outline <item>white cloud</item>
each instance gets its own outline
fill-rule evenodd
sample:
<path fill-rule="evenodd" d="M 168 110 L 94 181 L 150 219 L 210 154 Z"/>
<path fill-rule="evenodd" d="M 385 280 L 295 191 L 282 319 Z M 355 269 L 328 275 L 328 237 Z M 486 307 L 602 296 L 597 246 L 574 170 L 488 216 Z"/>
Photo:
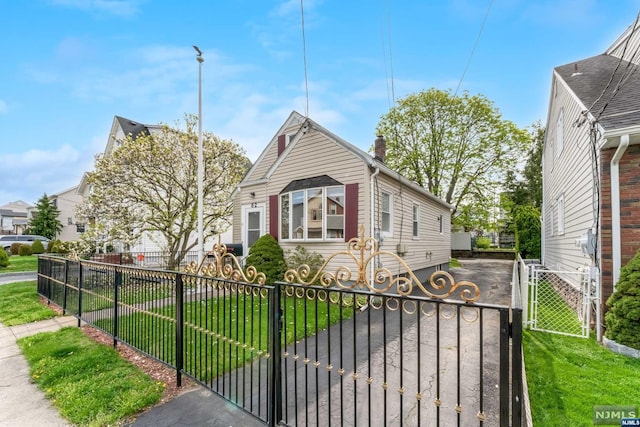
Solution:
<path fill-rule="evenodd" d="M 84 155 L 72 147 L 65 144 L 53 150 L 40 150 L 34 149 L 19 153 L 3 154 L 0 158 L 0 168 L 3 172 L 3 190 L 0 194 L 0 201 L 9 201 L 15 199 L 21 199 L 34 204 L 44 193 L 53 194 L 78 184 L 87 162 L 88 155 Z"/>

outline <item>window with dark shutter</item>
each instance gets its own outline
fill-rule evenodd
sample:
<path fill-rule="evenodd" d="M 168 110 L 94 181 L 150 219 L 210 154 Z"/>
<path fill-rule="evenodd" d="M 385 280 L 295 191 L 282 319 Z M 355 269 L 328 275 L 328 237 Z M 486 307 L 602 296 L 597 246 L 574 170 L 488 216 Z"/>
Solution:
<path fill-rule="evenodd" d="M 358 231 L 358 183 L 348 184 L 345 187 L 346 210 L 345 221 L 345 241 L 348 241 L 352 238 L 357 237 Z"/>
<path fill-rule="evenodd" d="M 277 194 L 269 196 L 269 234 L 277 240 L 278 240 L 279 219 L 278 212 L 278 201 L 279 197 Z"/>
<path fill-rule="evenodd" d="M 278 156 L 280 156 L 284 150 L 286 146 L 286 135 L 279 135 L 278 138 Z"/>

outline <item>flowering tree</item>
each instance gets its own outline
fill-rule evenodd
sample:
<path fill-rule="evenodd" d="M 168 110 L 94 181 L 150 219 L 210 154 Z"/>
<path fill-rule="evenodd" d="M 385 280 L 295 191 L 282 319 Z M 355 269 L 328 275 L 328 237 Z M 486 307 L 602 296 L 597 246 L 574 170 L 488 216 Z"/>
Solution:
<path fill-rule="evenodd" d="M 197 242 L 192 236 L 197 230 L 197 153 L 197 116 L 185 115 L 186 130 L 180 130 L 166 126 L 151 135 L 141 134 L 134 139 L 130 135 L 118 143 L 113 151 L 107 155 L 97 155 L 95 163 L 95 170 L 89 174 L 88 181 L 91 186 L 90 194 L 76 212 L 89 226 L 85 237 L 99 246 L 119 242 L 129 246 L 146 233 L 163 236 L 158 242 L 169 254 L 169 267 L 178 266 L 185 253 L 193 248 Z M 221 139 L 209 132 L 203 132 L 204 177 L 203 184 L 204 199 L 203 218 L 205 238 L 220 233 L 229 227 L 228 219 L 231 213 L 230 195 L 243 176 L 249 163 L 242 148 L 232 141 Z"/>

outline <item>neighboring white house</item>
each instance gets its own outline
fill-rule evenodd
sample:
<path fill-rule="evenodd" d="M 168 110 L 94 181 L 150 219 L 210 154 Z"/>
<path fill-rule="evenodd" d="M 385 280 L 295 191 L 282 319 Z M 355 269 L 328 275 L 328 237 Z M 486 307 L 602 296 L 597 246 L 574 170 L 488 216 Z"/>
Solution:
<path fill-rule="evenodd" d="M 49 196 L 49 201 L 60 211 L 58 219 L 62 225 L 62 231 L 55 237 L 63 241 L 76 241 L 84 231 L 84 224 L 76 222 L 75 212 L 76 206 L 82 202 L 83 198 L 78 192 L 79 185 Z"/>
<path fill-rule="evenodd" d="M 543 157 L 543 234 L 542 263 L 550 269 L 568 271 L 589 267 L 599 275 L 602 291 L 602 303 L 612 292 L 621 267 L 633 256 L 640 246 L 640 81 L 640 59 L 637 54 L 640 44 L 640 30 L 632 26 L 627 29 L 605 53 L 559 66 L 553 72 Z"/>
<path fill-rule="evenodd" d="M 262 235 L 268 233 L 277 239 L 284 250 L 293 249 L 299 244 L 326 257 L 338 251 L 344 250 L 348 241 L 357 235 L 359 226 L 363 224 L 365 236 L 377 237 L 381 249 L 398 254 L 423 281 L 432 270 L 448 268 L 451 246 L 450 228 L 451 206 L 384 165 L 386 155 L 383 137 L 376 140 L 376 157 L 371 156 L 309 119 L 293 111 L 265 148 L 232 195 L 233 211 L 233 241 L 242 243 L 246 255 L 250 246 Z M 398 262 L 382 265 L 394 274 L 401 274 L 405 272 Z"/>
<path fill-rule="evenodd" d="M 129 135 L 134 139 L 143 134 L 149 135 L 153 135 L 162 131 L 163 125 L 154 125 L 144 124 L 118 116 L 114 116 L 111 130 L 109 134 L 104 152 L 104 156 L 109 156 L 125 138 Z M 133 253 L 139 253 L 158 252 L 163 250 L 164 237 L 159 233 L 144 233 L 141 237 L 129 250 Z M 91 187 L 88 181 L 88 175 L 84 174 L 78 188 L 78 192 L 81 197 L 85 197 L 91 192 Z M 231 242 L 231 229 L 221 235 L 221 240 L 226 243 Z M 211 250 L 214 239 L 205 240 L 205 251 Z M 196 241 L 198 237 L 194 234 L 190 241 Z M 122 250 L 122 247 L 117 247 L 116 250 Z"/>

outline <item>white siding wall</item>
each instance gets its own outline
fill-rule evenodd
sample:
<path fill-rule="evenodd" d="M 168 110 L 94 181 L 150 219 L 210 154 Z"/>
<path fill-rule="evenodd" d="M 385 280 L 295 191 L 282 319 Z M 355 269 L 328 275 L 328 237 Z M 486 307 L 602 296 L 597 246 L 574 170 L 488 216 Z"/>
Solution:
<path fill-rule="evenodd" d="M 575 240 L 593 226 L 596 214 L 593 208 L 593 184 L 592 161 L 589 137 L 589 123 L 586 122 L 579 127 L 574 125 L 584 107 L 579 104 L 562 82 L 558 81 L 551 95 L 544 154 L 543 187 L 543 202 L 544 234 L 543 263 L 547 268 L 572 271 L 589 264 L 591 259 L 582 255 L 581 249 L 575 246 Z M 564 234 L 558 234 L 558 200 L 562 195 L 564 199 Z M 562 152 L 558 153 L 558 135 L 557 122 L 561 109 L 564 123 L 562 132 L 563 136 Z"/>
<path fill-rule="evenodd" d="M 56 201 L 57 208 L 60 212 L 58 219 L 61 223 L 63 227 L 61 233 L 56 237 L 63 241 L 76 241 L 80 236 L 82 234 L 77 232 L 75 211 L 77 205 L 81 203 L 83 199 L 82 195 L 77 194 L 77 187 L 73 187 L 73 188 L 58 194 L 53 197 Z M 71 224 L 69 224 L 69 219 L 71 219 Z"/>
<path fill-rule="evenodd" d="M 378 175 L 378 191 L 392 193 L 393 213 L 392 218 L 393 224 L 392 235 L 383 238 L 380 245 L 380 249 L 396 253 L 398 244 L 406 245 L 407 251 L 402 257 L 412 270 L 417 270 L 443 264 L 448 264 L 451 252 L 450 227 L 451 219 L 449 209 L 425 197 L 406 185 L 402 185 L 396 180 L 384 175 Z M 418 238 L 413 237 L 413 204 L 419 205 L 419 223 Z M 390 267 L 394 274 L 401 273 L 399 263 L 393 263 Z M 443 224 L 442 233 L 440 231 L 440 219 L 441 215 Z M 376 196 L 375 201 L 377 212 L 378 208 L 378 199 Z"/>

